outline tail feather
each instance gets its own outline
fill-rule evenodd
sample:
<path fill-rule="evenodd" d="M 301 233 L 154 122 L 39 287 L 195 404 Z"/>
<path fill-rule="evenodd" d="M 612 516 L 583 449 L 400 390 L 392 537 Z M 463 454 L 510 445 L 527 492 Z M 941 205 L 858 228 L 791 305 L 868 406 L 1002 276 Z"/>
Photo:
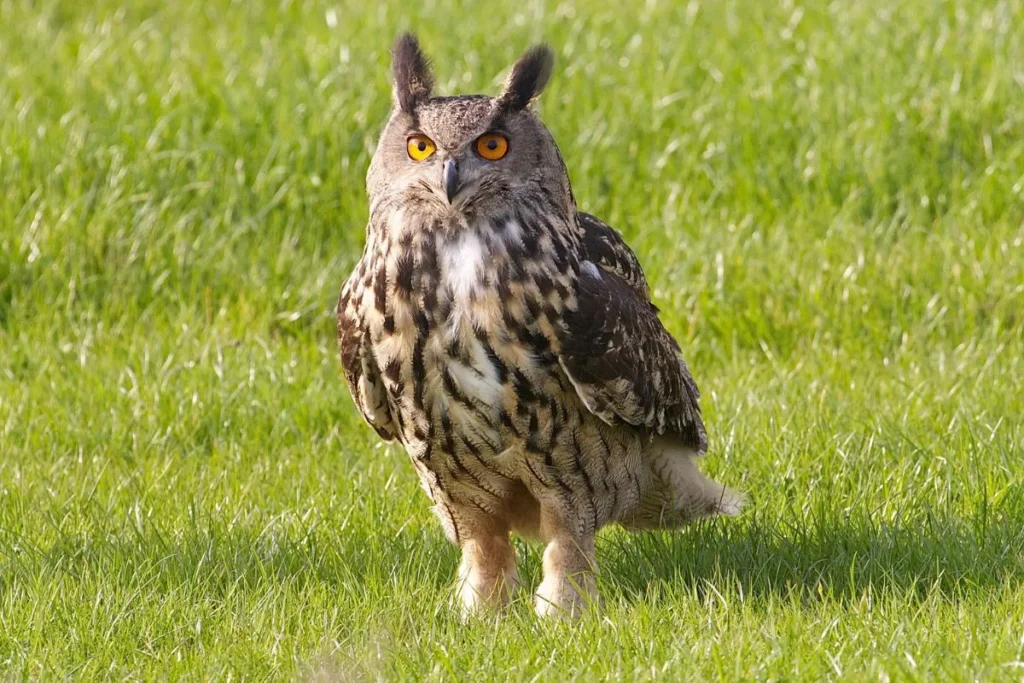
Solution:
<path fill-rule="evenodd" d="M 645 455 L 654 481 L 654 486 L 642 502 L 636 516 L 627 522 L 627 526 L 637 528 L 669 528 L 681 526 L 700 519 L 719 515 L 736 516 L 740 514 L 747 498 L 743 493 L 714 481 L 703 474 L 697 467 L 698 454 L 691 449 L 664 440 L 655 442 Z"/>

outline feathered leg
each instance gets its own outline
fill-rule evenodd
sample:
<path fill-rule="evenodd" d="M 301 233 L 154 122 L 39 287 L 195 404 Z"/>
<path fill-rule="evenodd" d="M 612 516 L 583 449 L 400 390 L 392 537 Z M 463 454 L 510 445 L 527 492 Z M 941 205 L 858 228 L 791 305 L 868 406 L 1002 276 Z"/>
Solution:
<path fill-rule="evenodd" d="M 590 605 L 598 601 L 596 582 L 595 530 L 581 531 L 565 524 L 562 517 L 542 511 L 541 532 L 547 543 L 543 557 L 543 579 L 536 593 L 535 607 L 540 616 L 578 616 Z"/>
<path fill-rule="evenodd" d="M 463 540 L 462 547 L 462 559 L 458 572 L 458 592 L 464 614 L 468 615 L 485 611 L 489 608 L 499 608 L 507 604 L 510 598 L 510 591 L 518 583 L 515 552 L 507 535 L 501 536 L 485 536 Z"/>

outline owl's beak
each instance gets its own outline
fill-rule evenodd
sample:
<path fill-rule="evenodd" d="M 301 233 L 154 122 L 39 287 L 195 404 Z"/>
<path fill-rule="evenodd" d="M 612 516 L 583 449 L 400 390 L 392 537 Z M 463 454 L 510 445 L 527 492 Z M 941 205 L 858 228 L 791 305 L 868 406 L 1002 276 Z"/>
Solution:
<path fill-rule="evenodd" d="M 451 203 L 459 188 L 458 168 L 455 160 L 449 159 L 444 162 L 443 171 L 443 179 L 446 196 L 449 203 Z"/>

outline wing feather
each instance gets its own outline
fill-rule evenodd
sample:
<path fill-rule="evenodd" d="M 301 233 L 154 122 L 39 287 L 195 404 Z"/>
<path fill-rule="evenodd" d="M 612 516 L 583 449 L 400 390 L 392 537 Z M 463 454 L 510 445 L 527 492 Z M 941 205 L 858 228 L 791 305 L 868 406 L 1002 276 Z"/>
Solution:
<path fill-rule="evenodd" d="M 637 258 L 610 227 L 602 223 L 584 244 L 588 249 L 587 259 L 582 262 L 577 287 L 577 309 L 564 314 L 560 341 L 560 363 L 588 409 L 609 424 L 626 424 L 648 429 L 660 435 L 674 435 L 684 444 L 702 453 L 706 450 L 707 440 L 699 406 L 699 391 L 680 353 L 679 346 L 660 321 L 655 306 L 649 301 L 647 284 Z M 594 223 L 581 215 L 581 225 L 587 231 Z M 593 243 L 600 246 L 592 254 L 588 250 Z"/>
<path fill-rule="evenodd" d="M 369 345 L 363 342 L 367 339 L 366 328 L 351 301 L 351 280 L 343 287 L 337 310 L 337 327 L 339 346 L 345 379 L 356 405 L 366 422 L 386 441 L 394 440 L 399 434 L 387 399 L 386 389 Z"/>
<path fill-rule="evenodd" d="M 642 269 L 636 256 L 617 231 L 596 217 L 583 212 L 577 213 L 582 232 L 583 244 L 587 254 L 586 258 L 606 272 L 610 272 L 623 280 L 645 300 L 650 301 L 649 287 Z"/>

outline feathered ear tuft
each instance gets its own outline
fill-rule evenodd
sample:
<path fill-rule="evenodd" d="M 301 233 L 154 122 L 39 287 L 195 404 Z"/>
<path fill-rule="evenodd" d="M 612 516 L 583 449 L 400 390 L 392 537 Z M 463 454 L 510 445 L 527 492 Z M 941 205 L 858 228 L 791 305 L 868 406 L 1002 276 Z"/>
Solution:
<path fill-rule="evenodd" d="M 547 45 L 541 44 L 532 48 L 521 57 L 512 68 L 507 78 L 505 86 L 498 98 L 499 106 L 508 111 L 516 111 L 524 109 L 533 100 L 541 94 L 549 79 L 552 71 L 554 59 L 551 49 Z"/>
<path fill-rule="evenodd" d="M 433 89 L 434 81 L 429 59 L 422 53 L 417 37 L 410 33 L 404 33 L 397 38 L 392 51 L 393 93 L 396 106 L 408 113 L 412 113 L 417 105 L 429 98 Z"/>

